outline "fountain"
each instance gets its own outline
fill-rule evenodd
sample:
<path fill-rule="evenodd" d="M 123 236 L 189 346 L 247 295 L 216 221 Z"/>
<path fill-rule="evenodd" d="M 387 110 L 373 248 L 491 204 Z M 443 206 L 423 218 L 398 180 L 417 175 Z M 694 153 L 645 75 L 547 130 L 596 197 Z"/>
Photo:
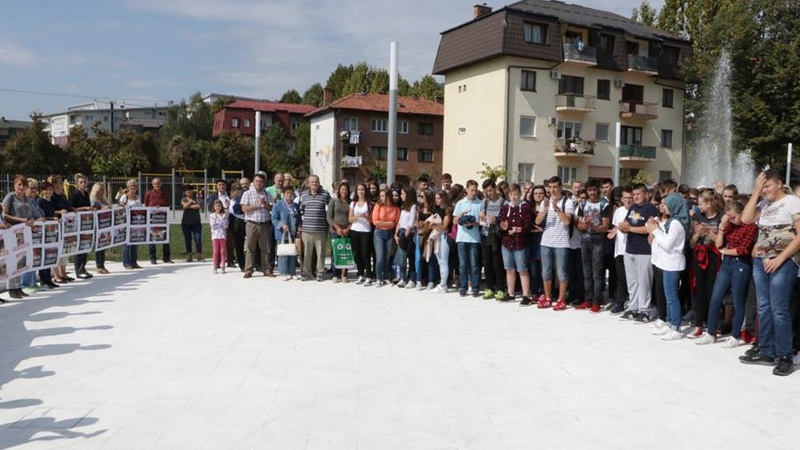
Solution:
<path fill-rule="evenodd" d="M 730 92 L 731 61 L 727 50 L 723 50 L 718 61 L 705 110 L 699 125 L 700 131 L 693 140 L 691 153 L 687 154 L 686 169 L 687 167 L 686 183 L 693 187 L 700 186 L 713 187 L 716 181 L 721 180 L 726 184 L 735 184 L 741 193 L 747 193 L 752 189 L 755 173 L 755 165 L 748 150 L 739 151 L 734 155 L 732 148 L 732 110 Z"/>

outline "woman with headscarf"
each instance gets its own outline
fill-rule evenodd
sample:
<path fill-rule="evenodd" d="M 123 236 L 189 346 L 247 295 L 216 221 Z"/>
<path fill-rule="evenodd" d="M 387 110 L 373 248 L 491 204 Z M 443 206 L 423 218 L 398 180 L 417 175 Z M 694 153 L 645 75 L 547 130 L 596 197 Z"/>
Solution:
<path fill-rule="evenodd" d="M 662 340 L 668 341 L 679 340 L 684 336 L 679 331 L 681 320 L 681 308 L 678 294 L 681 271 L 685 269 L 686 261 L 684 255 L 684 249 L 690 225 L 690 220 L 687 205 L 683 197 L 676 193 L 668 195 L 663 201 L 663 213 L 668 216 L 663 224 L 663 228 L 654 216 L 645 225 L 649 234 L 648 239 L 652 247 L 651 259 L 653 265 L 662 270 L 664 291 L 667 304 L 667 319 L 665 324 L 657 328 L 653 333 L 661 336 Z"/>

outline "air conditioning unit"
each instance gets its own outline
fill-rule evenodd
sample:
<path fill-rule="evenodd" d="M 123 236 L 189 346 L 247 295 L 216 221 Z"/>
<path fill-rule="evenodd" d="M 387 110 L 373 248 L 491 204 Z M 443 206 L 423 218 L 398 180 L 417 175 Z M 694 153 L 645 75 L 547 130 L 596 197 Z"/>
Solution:
<path fill-rule="evenodd" d="M 560 72 L 555 70 L 551 70 L 550 75 L 551 79 L 561 79 L 561 74 Z"/>
<path fill-rule="evenodd" d="M 553 127 L 557 126 L 558 122 L 558 119 L 555 117 L 549 117 L 548 120 L 549 118 L 548 124 Z"/>
<path fill-rule="evenodd" d="M 619 88 L 623 88 L 625 85 L 626 84 L 624 80 L 622 79 L 615 79 L 615 86 Z"/>

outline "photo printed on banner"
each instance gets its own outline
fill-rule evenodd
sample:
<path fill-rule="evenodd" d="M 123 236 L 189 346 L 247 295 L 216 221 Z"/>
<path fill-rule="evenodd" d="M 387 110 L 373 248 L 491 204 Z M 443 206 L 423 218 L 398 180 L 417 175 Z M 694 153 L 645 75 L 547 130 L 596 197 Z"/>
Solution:
<path fill-rule="evenodd" d="M 127 216 L 128 211 L 126 207 L 120 206 L 116 206 L 112 208 L 113 216 L 113 226 L 120 226 L 127 225 L 128 221 L 127 220 L 128 214 Z"/>

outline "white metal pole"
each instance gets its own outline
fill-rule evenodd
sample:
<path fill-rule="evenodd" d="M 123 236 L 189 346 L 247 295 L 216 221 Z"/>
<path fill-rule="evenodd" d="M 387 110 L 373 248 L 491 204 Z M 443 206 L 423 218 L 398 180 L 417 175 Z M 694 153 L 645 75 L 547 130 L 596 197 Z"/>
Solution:
<path fill-rule="evenodd" d="M 794 144 L 790 143 L 788 145 L 787 156 L 786 179 L 785 184 L 786 186 L 790 186 L 791 171 L 792 161 L 792 157 L 793 145 Z"/>
<path fill-rule="evenodd" d="M 261 127 L 261 112 L 256 110 L 255 115 L 255 156 L 254 173 L 259 172 L 260 168 L 260 149 Z"/>
<path fill-rule="evenodd" d="M 620 182 L 619 180 L 620 176 L 620 162 L 621 140 L 621 123 L 616 121 L 615 128 L 615 143 L 614 164 L 613 171 L 614 169 L 613 178 L 615 186 L 618 186 Z"/>
<path fill-rule="evenodd" d="M 398 42 L 392 41 L 390 47 L 390 69 L 389 73 L 390 79 L 388 120 L 387 178 L 386 182 L 390 185 L 395 182 L 396 170 L 397 148 L 397 108 L 398 86 Z"/>

